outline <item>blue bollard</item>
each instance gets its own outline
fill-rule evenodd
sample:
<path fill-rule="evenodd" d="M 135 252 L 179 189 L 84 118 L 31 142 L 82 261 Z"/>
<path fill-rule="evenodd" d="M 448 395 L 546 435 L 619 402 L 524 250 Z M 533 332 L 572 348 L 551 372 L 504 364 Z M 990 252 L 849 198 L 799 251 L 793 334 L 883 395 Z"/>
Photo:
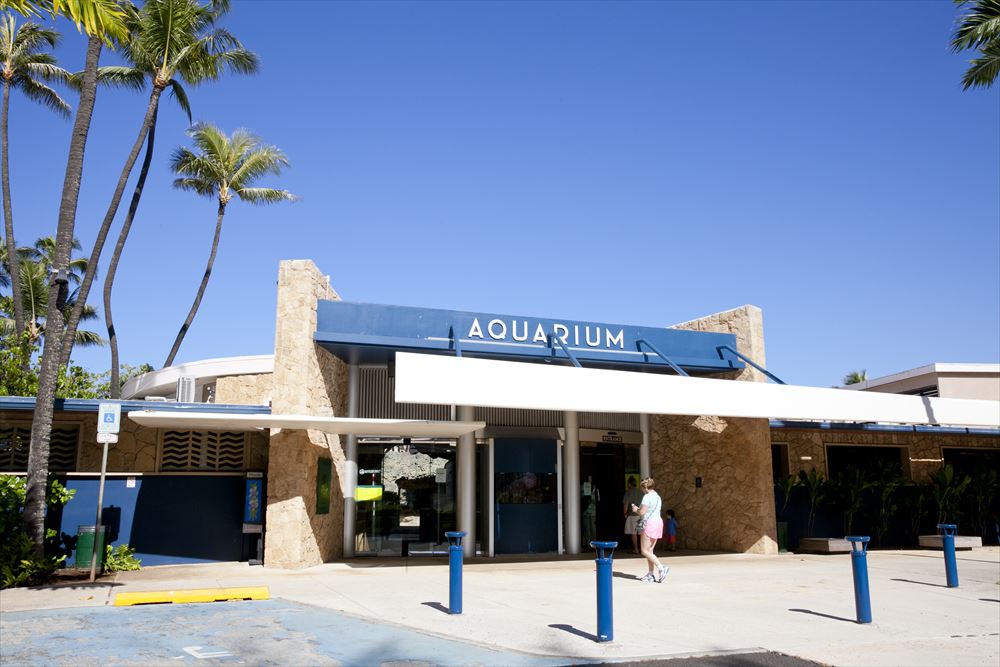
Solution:
<path fill-rule="evenodd" d="M 849 541 L 852 547 L 851 556 L 855 598 L 857 623 L 872 623 L 868 574 L 866 545 L 871 539 L 867 536 L 848 536 L 844 538 Z"/>
<path fill-rule="evenodd" d="M 955 549 L 955 536 L 957 533 L 957 525 L 953 524 L 938 524 L 937 528 L 941 533 L 945 565 L 947 587 L 956 589 L 959 585 Z"/>
<path fill-rule="evenodd" d="M 597 642 L 613 641 L 613 575 L 612 570 L 613 552 L 619 543 L 615 541 L 593 541 L 589 544 L 597 550 L 596 564 L 597 582 Z"/>
<path fill-rule="evenodd" d="M 462 614 L 462 581 L 463 555 L 462 538 L 468 535 L 466 531 L 445 532 L 445 534 L 449 541 L 449 613 L 454 614 Z"/>

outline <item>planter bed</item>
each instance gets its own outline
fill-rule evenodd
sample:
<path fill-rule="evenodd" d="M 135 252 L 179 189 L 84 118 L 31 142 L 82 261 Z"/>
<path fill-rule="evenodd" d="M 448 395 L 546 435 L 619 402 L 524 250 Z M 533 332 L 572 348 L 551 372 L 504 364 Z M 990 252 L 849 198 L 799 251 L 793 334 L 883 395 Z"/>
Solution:
<path fill-rule="evenodd" d="M 798 547 L 796 551 L 802 553 L 835 554 L 849 553 L 851 550 L 851 545 L 845 538 L 800 538 Z"/>
<path fill-rule="evenodd" d="M 967 536 L 955 535 L 955 546 L 956 550 L 968 550 L 974 548 L 979 548 L 983 546 L 981 537 L 975 536 Z M 918 545 L 922 548 L 942 550 L 942 535 L 922 535 L 918 537 Z"/>

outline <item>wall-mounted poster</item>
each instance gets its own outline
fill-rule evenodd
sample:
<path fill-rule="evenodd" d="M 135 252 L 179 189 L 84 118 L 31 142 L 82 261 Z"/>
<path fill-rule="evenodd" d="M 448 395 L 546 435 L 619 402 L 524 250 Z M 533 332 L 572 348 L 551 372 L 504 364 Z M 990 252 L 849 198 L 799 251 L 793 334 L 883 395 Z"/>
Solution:
<path fill-rule="evenodd" d="M 332 468 L 332 459 L 322 458 L 318 460 L 317 473 L 316 514 L 325 514 L 329 513 L 331 490 Z"/>
<path fill-rule="evenodd" d="M 263 499 L 263 474 L 258 472 L 248 472 L 246 476 L 243 527 L 243 533 L 262 533 L 263 511 L 264 506 Z"/>

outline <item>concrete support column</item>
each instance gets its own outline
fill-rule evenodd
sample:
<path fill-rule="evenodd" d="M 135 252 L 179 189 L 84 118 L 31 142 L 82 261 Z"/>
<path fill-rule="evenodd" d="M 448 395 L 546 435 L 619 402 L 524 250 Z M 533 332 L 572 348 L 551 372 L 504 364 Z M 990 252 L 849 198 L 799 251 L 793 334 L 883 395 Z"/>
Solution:
<path fill-rule="evenodd" d="M 577 412 L 564 412 L 564 419 L 565 439 L 563 445 L 563 504 L 565 548 L 567 554 L 579 554 L 581 549 L 580 471 L 580 455 L 578 417 Z"/>
<path fill-rule="evenodd" d="M 645 479 L 651 477 L 650 449 L 650 419 L 648 414 L 639 414 L 640 424 L 640 428 L 642 435 L 642 443 L 640 446 L 640 467 L 641 479 Z"/>
<path fill-rule="evenodd" d="M 357 435 L 348 433 L 345 437 L 345 454 L 343 490 L 344 498 L 344 534 L 343 551 L 345 559 L 355 557 L 356 504 L 355 497 L 358 475 L 358 456 Z M 356 419 L 359 415 L 359 390 L 360 372 L 357 364 L 349 364 L 348 369 L 348 388 L 347 405 L 348 417 Z"/>
<path fill-rule="evenodd" d="M 457 529 L 468 533 L 463 542 L 463 552 L 466 557 L 475 557 L 476 539 L 475 511 L 476 495 L 476 476 L 475 463 L 476 453 L 475 449 L 476 445 L 474 432 L 459 437 L 457 449 L 456 474 L 457 484 L 456 493 Z M 458 406 L 457 411 L 457 421 L 473 421 L 475 416 L 474 408 L 469 406 Z M 437 537 L 443 540 L 443 535 Z"/>

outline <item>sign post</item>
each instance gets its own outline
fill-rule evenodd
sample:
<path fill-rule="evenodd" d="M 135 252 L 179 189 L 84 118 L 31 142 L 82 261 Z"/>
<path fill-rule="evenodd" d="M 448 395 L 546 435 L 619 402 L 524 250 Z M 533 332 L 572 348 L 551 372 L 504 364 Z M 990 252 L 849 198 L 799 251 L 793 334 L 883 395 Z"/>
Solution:
<path fill-rule="evenodd" d="M 117 403 L 100 403 L 99 408 L 97 435 L 97 442 L 103 445 L 103 449 L 95 527 L 90 574 L 90 581 L 95 582 L 99 546 L 103 546 L 100 539 L 102 528 L 101 520 L 108 454 L 108 445 L 117 443 L 120 429 L 121 413 L 121 405 Z"/>

